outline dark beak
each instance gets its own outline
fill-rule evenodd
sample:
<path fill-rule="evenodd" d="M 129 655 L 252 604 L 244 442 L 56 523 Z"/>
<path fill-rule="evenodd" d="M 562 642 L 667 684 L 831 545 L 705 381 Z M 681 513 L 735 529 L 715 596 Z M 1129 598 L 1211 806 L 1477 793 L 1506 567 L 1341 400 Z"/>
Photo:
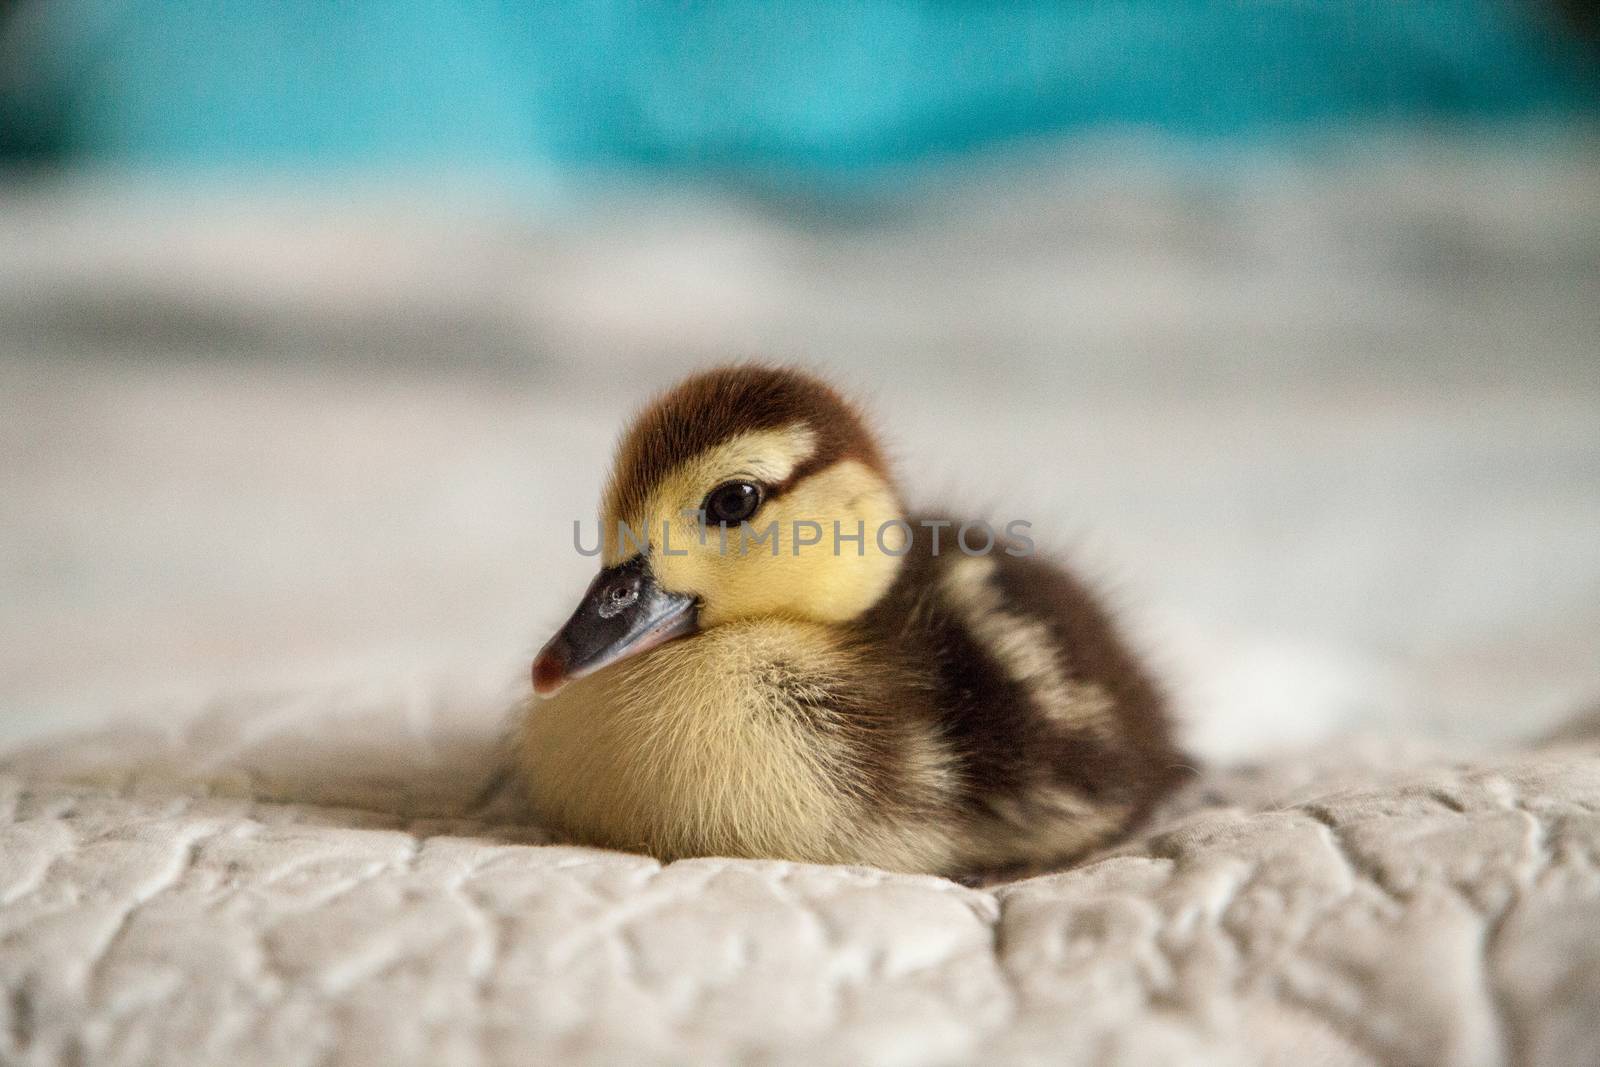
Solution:
<path fill-rule="evenodd" d="M 665 592 L 657 585 L 646 558 L 641 555 L 602 571 L 592 582 L 578 608 L 564 626 L 542 649 L 531 667 L 534 690 L 541 696 L 550 696 L 568 681 L 578 679 L 609 665 L 697 630 L 698 601 L 691 595 Z"/>

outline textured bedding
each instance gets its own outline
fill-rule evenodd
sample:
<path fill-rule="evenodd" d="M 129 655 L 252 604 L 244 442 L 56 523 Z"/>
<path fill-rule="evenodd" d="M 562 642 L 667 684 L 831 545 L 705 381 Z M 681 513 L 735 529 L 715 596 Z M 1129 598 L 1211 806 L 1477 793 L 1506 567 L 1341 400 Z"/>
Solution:
<path fill-rule="evenodd" d="M 1600 1058 L 1600 735 L 1581 728 L 1543 747 L 1486 757 L 1359 741 L 1200 779 L 1134 840 L 1069 870 L 981 888 L 866 869 L 708 858 L 663 865 L 641 856 L 561 845 L 518 818 L 515 789 L 484 793 L 502 704 L 465 692 L 286 698 L 17 751 L 0 768 L 0 1061 L 10 1064 L 787 1063 L 956 1063 L 1583 1064 Z"/>

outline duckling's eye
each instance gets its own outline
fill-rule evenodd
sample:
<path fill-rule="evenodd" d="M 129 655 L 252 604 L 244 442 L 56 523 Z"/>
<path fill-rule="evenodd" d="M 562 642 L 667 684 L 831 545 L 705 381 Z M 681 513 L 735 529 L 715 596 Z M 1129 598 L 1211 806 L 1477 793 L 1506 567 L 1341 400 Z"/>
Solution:
<path fill-rule="evenodd" d="M 734 481 L 720 485 L 708 494 L 702 506 L 708 524 L 735 525 L 753 516 L 761 502 L 761 492 L 758 486 L 748 482 Z"/>

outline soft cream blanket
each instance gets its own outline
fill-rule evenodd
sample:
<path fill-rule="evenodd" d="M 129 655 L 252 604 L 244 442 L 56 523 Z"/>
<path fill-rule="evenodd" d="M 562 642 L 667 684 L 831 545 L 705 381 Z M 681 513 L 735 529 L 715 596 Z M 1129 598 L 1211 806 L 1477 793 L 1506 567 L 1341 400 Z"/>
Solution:
<path fill-rule="evenodd" d="M 10 1064 L 175 1064 L 876 1063 L 1578 1064 L 1600 1062 L 1600 740 L 1582 730 L 1541 748 L 1477 758 L 1369 741 L 1272 761 L 1270 768 L 1208 774 L 1134 841 L 1070 870 L 983 889 L 866 869 L 708 858 L 663 866 L 646 857 L 561 845 L 518 819 L 513 792 L 479 804 L 501 705 L 464 691 L 426 694 L 332 693 L 227 708 L 15 752 L 0 769 L 0 1061 Z"/>

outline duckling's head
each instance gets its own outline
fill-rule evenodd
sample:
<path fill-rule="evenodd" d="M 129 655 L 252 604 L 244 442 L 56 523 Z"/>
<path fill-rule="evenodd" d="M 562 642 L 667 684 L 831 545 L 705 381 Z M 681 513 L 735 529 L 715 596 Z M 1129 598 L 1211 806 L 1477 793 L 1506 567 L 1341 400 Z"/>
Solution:
<path fill-rule="evenodd" d="M 665 393 L 638 415 L 621 441 L 601 507 L 602 568 L 574 615 L 540 653 L 532 669 L 536 691 L 550 695 L 562 684 L 673 639 L 741 619 L 774 616 L 828 623 L 846 622 L 870 608 L 892 584 L 911 535 L 879 448 L 856 410 L 824 382 L 794 370 L 743 364 L 697 374 Z"/>

